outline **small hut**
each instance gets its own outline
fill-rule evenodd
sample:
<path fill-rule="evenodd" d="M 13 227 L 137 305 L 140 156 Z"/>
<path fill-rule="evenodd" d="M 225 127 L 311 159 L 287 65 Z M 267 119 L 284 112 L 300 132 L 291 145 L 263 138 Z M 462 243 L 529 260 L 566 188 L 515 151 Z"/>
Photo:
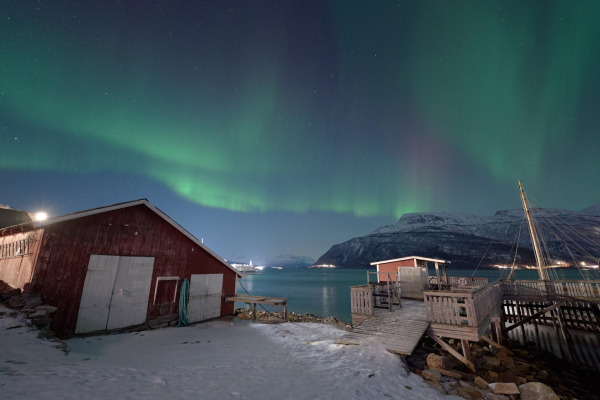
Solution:
<path fill-rule="evenodd" d="M 436 270 L 436 282 L 440 282 L 440 264 L 443 268 L 443 274 L 445 277 L 445 265 L 451 262 L 440 259 L 415 256 L 410 256 L 401 258 L 380 261 L 369 263 L 377 267 L 378 282 L 386 282 L 388 278 L 395 282 L 397 275 L 401 290 L 401 297 L 423 299 L 423 291 L 430 289 L 428 269 L 428 262 L 434 263 Z"/>

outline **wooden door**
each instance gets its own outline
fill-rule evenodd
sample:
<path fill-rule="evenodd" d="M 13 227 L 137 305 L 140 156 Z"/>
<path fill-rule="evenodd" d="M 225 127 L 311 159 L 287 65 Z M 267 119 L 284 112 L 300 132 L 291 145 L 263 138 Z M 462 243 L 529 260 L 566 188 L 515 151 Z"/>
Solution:
<path fill-rule="evenodd" d="M 212 318 L 219 317 L 221 309 L 221 299 L 223 278 L 223 274 L 192 274 L 190 282 L 190 291 L 188 305 L 188 320 L 191 322 L 197 322 Z"/>
<path fill-rule="evenodd" d="M 153 270 L 154 257 L 119 257 L 119 264 L 112 292 L 112 296 L 108 321 L 106 329 L 115 329 L 140 324 L 146 321 L 150 290 Z"/>
<path fill-rule="evenodd" d="M 143 323 L 146 319 L 150 288 L 154 261 L 154 257 L 128 257 L 97 255 L 91 255 L 82 294 L 75 333 L 86 333 L 129 326 Z"/>
<path fill-rule="evenodd" d="M 91 255 L 86 276 L 81 300 L 79 310 L 75 334 L 84 333 L 97 331 L 106 329 L 110 306 L 114 282 L 118 266 L 119 256 L 109 256 Z"/>

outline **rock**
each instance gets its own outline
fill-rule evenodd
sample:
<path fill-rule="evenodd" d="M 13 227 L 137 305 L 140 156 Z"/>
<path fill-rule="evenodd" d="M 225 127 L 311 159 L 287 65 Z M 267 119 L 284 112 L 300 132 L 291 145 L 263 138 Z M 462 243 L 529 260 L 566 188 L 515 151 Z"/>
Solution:
<path fill-rule="evenodd" d="M 481 389 L 487 390 L 489 388 L 489 384 L 482 378 L 478 376 L 474 378 L 474 384 Z"/>
<path fill-rule="evenodd" d="M 491 387 L 494 394 L 513 395 L 520 394 L 519 389 L 518 389 L 516 384 L 512 383 L 494 383 L 489 385 Z"/>
<path fill-rule="evenodd" d="M 457 388 L 457 392 L 459 396 L 464 397 L 465 394 L 471 396 L 476 399 L 480 399 L 484 396 L 478 390 L 473 388 L 461 386 Z"/>
<path fill-rule="evenodd" d="M 528 364 L 519 364 L 515 366 L 518 371 L 525 373 L 529 371 L 530 367 L 530 365 Z"/>
<path fill-rule="evenodd" d="M 495 382 L 499 380 L 499 374 L 494 371 L 488 371 L 488 376 L 491 381 Z"/>
<path fill-rule="evenodd" d="M 457 379 L 460 379 L 461 377 L 462 376 L 458 373 L 445 370 L 438 368 L 431 368 L 437 371 L 442 375 Z"/>
<path fill-rule="evenodd" d="M 57 307 L 55 307 L 47 305 L 36 306 L 35 309 L 37 311 L 44 310 L 48 312 L 48 314 L 51 314 L 56 312 L 57 311 Z"/>
<path fill-rule="evenodd" d="M 549 378 L 549 376 L 548 372 L 544 370 L 540 370 L 535 376 L 537 379 L 542 380 L 548 380 Z"/>
<path fill-rule="evenodd" d="M 439 382 L 441 378 L 441 374 L 437 371 L 432 369 L 429 369 L 422 371 L 421 375 L 424 379 L 432 381 Z"/>
<path fill-rule="evenodd" d="M 427 384 L 432 388 L 436 390 L 442 394 L 445 394 L 445 390 L 443 388 L 438 382 L 432 381 L 426 381 Z"/>
<path fill-rule="evenodd" d="M 559 398 L 552 389 L 548 386 L 542 383 L 538 382 L 530 382 L 517 387 L 521 395 L 521 400 L 559 400 Z"/>
<path fill-rule="evenodd" d="M 52 318 L 44 317 L 40 318 L 36 318 L 32 320 L 32 323 L 37 326 L 43 326 L 50 325 L 52 321 Z"/>
<path fill-rule="evenodd" d="M 489 393 L 483 397 L 486 400 L 510 400 L 509 397 L 502 395 L 501 395 Z"/>
<path fill-rule="evenodd" d="M 446 382 L 440 382 L 440 384 L 444 389 L 447 393 L 448 392 L 455 390 L 457 385 L 456 386 L 456 382 L 452 381 L 448 381 Z"/>
<path fill-rule="evenodd" d="M 26 302 L 26 307 L 29 308 L 35 308 L 43 304 L 41 298 L 35 298 L 31 299 Z"/>
<path fill-rule="evenodd" d="M 461 379 L 464 379 L 462 380 L 473 382 L 476 376 L 476 375 L 456 370 L 450 370 L 449 372 L 457 373 L 457 374 L 461 375 Z"/>
<path fill-rule="evenodd" d="M 45 310 L 34 310 L 34 312 L 28 315 L 28 318 L 31 319 L 41 318 L 45 318 L 49 316 L 48 312 Z"/>
<path fill-rule="evenodd" d="M 432 353 L 427 356 L 427 360 L 426 360 L 428 368 L 437 368 L 445 370 L 446 370 L 452 367 L 451 366 L 450 362 L 447 357 L 438 355 L 433 353 Z"/>
<path fill-rule="evenodd" d="M 518 378 L 518 376 L 511 372 L 507 371 L 508 372 L 501 373 L 499 377 L 501 382 L 508 383 L 521 384 L 521 382 Z"/>
<path fill-rule="evenodd" d="M 9 306 L 13 308 L 21 308 L 25 306 L 25 300 L 20 296 L 14 296 L 9 299 Z"/>
<path fill-rule="evenodd" d="M 483 356 L 483 361 L 487 364 L 491 366 L 499 366 L 501 363 L 500 359 L 494 356 Z"/>
<path fill-rule="evenodd" d="M 518 382 L 518 383 L 515 384 L 520 385 L 527 383 L 529 381 L 525 378 L 520 376 L 517 376 L 516 378 Z"/>
<path fill-rule="evenodd" d="M 17 288 L 16 288 L 8 291 L 2 295 L 4 300 L 17 296 L 21 295 L 21 289 Z"/>

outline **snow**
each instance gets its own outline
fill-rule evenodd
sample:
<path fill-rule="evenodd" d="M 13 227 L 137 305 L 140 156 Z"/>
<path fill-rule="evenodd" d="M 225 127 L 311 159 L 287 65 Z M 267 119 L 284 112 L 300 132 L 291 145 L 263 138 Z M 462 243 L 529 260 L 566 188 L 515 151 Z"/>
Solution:
<path fill-rule="evenodd" d="M 302 323 L 269 325 L 220 319 L 184 328 L 169 328 L 143 332 L 81 338 L 67 339 L 68 355 L 57 347 L 60 343 L 37 338 L 38 331 L 27 326 L 23 317 L 11 317 L 6 313 L 0 319 L 0 391 L 2 399 L 32 398 L 39 399 L 192 399 L 265 399 L 433 399 L 445 397 L 429 387 L 419 376 L 408 372 L 401 359 L 376 345 L 347 346 L 335 344 L 344 331 L 330 325 Z M 7 309 L 0 306 L 0 314 Z"/>

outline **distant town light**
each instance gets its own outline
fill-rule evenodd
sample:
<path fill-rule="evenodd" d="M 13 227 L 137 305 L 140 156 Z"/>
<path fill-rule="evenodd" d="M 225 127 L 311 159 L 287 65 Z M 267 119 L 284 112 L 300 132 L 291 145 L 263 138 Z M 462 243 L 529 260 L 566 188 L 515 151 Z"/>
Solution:
<path fill-rule="evenodd" d="M 48 215 L 44 212 L 39 212 L 35 214 L 35 219 L 38 221 L 42 221 L 47 219 L 48 217 Z"/>

